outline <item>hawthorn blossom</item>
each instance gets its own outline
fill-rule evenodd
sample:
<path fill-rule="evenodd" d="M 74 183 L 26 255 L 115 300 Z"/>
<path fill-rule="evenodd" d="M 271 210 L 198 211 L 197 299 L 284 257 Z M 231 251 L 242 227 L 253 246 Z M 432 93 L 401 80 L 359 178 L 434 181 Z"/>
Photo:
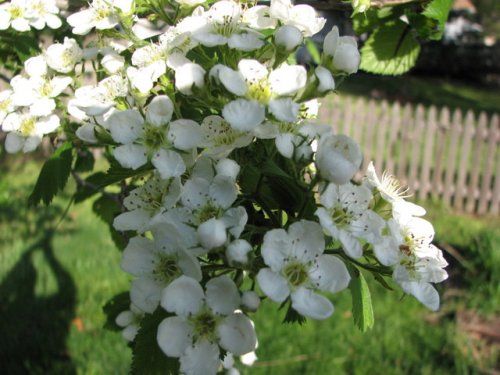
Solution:
<path fill-rule="evenodd" d="M 334 312 L 333 304 L 325 297 L 315 292 L 317 290 L 334 293 L 344 289 L 349 285 L 350 276 L 344 263 L 335 256 L 323 254 L 325 246 L 324 238 L 321 225 L 304 219 L 291 225 L 287 232 L 283 229 L 273 229 L 265 234 L 261 251 L 267 268 L 262 268 L 257 275 L 257 280 L 262 291 L 272 300 L 281 303 L 290 297 L 292 302 L 292 308 L 302 315 L 314 319 L 326 319 Z"/>
<path fill-rule="evenodd" d="M 324 56 L 330 61 L 331 59 L 331 65 L 334 71 L 344 72 L 348 74 L 356 73 L 358 69 L 360 61 L 360 55 L 358 49 L 357 43 L 355 38 L 350 36 L 344 36 L 340 37 L 339 34 L 338 27 L 334 26 L 330 32 L 326 36 L 324 40 L 323 47 Z"/>
<path fill-rule="evenodd" d="M 256 347 L 257 340 L 253 324 L 244 314 L 235 311 L 239 307 L 241 299 L 237 287 L 229 277 L 224 275 L 210 279 L 206 284 L 204 292 L 201 285 L 195 280 L 186 276 L 181 276 L 170 284 L 162 293 L 161 306 L 175 315 L 164 319 L 159 325 L 157 333 L 157 341 L 161 349 L 167 356 L 179 358 L 181 372 L 187 375 L 216 375 L 220 365 L 220 348 L 235 355 L 241 355 L 253 351 Z"/>

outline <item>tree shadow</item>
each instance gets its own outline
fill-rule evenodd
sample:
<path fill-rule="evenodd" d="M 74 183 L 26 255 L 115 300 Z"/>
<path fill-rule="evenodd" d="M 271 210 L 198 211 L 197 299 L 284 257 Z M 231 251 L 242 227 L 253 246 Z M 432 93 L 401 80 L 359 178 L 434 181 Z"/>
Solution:
<path fill-rule="evenodd" d="M 5 277 L 0 287 L 0 373 L 12 375 L 23 374 L 75 374 L 76 370 L 66 347 L 71 321 L 75 314 L 76 292 L 76 286 L 71 276 L 54 255 L 53 244 L 54 230 L 46 230 L 44 236 L 33 245 L 24 251 L 21 258 Z M 38 272 L 34 260 L 37 252 L 41 252 L 41 256 L 56 281 L 57 288 L 56 292 L 47 296 L 37 296 L 36 289 Z"/>

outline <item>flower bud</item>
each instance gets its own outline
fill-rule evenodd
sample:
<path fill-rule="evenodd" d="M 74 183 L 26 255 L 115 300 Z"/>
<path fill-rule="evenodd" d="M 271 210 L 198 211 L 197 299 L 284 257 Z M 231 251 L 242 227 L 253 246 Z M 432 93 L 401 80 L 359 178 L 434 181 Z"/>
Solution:
<path fill-rule="evenodd" d="M 325 38 L 323 48 L 325 54 L 332 57 L 333 61 L 332 65 L 335 70 L 342 71 L 351 74 L 357 72 L 360 61 L 360 56 L 355 38 L 348 36 L 344 36 L 340 37 L 338 29 L 335 25 Z"/>
<path fill-rule="evenodd" d="M 361 165 L 362 159 L 362 155 L 359 147 L 355 141 L 349 137 L 344 135 L 336 135 L 330 134 L 323 136 L 320 140 L 316 157 L 316 164 L 319 171 L 322 176 L 329 181 L 339 185 L 349 182 Z"/>
<path fill-rule="evenodd" d="M 325 68 L 321 66 L 318 66 L 315 70 L 315 74 L 319 81 L 318 89 L 319 93 L 322 93 L 326 91 L 333 90 L 335 89 L 335 82 L 333 77 L 330 71 Z"/>

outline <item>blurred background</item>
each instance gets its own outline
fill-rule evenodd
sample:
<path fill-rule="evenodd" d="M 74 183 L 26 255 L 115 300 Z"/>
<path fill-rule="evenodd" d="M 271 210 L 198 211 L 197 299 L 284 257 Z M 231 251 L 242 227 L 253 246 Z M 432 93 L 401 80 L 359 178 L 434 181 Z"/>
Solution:
<path fill-rule="evenodd" d="M 417 67 L 409 74 L 397 77 L 372 76 L 361 72 L 349 78 L 335 94 L 323 99 L 318 121 L 331 124 L 338 131 L 352 136 L 361 144 L 365 154 L 364 166 L 374 159 L 378 173 L 388 169 L 410 187 L 415 201 L 425 206 L 436 231 L 435 244 L 443 250 L 449 265 L 450 279 L 437 286 L 442 298 L 441 310 L 433 314 L 396 288 L 387 291 L 373 279 L 369 280 L 375 312 L 375 327 L 366 333 L 360 333 L 352 322 L 350 294 L 346 292 L 332 297 L 337 312 L 325 322 L 308 321 L 304 326 L 281 325 L 284 311 L 277 312 L 275 304 L 264 304 L 255 318 L 260 344 L 257 361 L 252 368 L 240 367 L 242 374 L 270 375 L 391 374 L 500 374 L 500 135 L 499 124 L 500 102 L 500 2 L 496 0 L 456 0 L 443 41 L 424 44 Z M 26 155 L 7 155 L 0 145 L 0 374 L 127 374 L 130 366 L 130 351 L 120 334 L 104 329 L 105 319 L 102 307 L 109 299 L 129 286 L 128 276 L 119 269 L 120 254 L 111 240 L 107 226 L 92 211 L 92 201 L 70 206 L 66 219 L 62 220 L 76 186 L 71 182 L 49 207 L 28 208 L 26 203 L 48 150 Z M 350 34 L 349 12 L 342 9 L 326 10 L 330 25 L 338 24 L 342 33 Z M 327 1 L 317 1 L 319 10 L 328 8 Z M 106 170 L 105 161 L 97 160 L 99 168 Z"/>

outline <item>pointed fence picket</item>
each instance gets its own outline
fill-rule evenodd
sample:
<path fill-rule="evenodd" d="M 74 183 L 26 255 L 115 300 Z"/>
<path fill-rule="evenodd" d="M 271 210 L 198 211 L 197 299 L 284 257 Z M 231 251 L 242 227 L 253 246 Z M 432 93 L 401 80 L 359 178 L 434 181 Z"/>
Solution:
<path fill-rule="evenodd" d="M 336 132 L 351 136 L 359 143 L 364 153 L 363 171 L 372 159 L 379 174 L 384 170 L 396 175 L 420 199 L 433 197 L 458 210 L 470 213 L 500 215 L 500 138 L 499 115 L 495 114 L 489 117 L 483 112 L 477 116 L 470 110 L 465 113 L 458 109 L 451 111 L 446 107 L 438 109 L 433 106 L 426 108 L 421 105 L 390 103 L 384 101 L 345 98 L 336 96 L 324 100 L 319 113 L 319 123 L 331 123 Z"/>

